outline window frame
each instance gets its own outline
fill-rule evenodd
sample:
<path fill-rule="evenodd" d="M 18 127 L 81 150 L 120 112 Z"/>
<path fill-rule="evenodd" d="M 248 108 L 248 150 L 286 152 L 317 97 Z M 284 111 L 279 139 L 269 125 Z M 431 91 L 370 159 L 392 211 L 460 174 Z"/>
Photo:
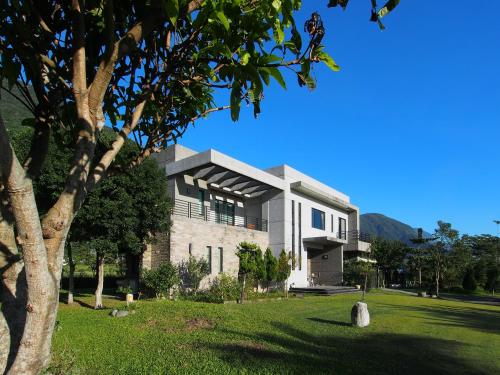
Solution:
<path fill-rule="evenodd" d="M 315 208 L 311 208 L 312 217 L 312 221 L 311 224 L 313 228 L 321 230 L 325 230 L 325 212 Z M 319 213 L 320 222 L 319 224 L 319 228 L 317 225 L 316 227 L 315 213 Z"/>

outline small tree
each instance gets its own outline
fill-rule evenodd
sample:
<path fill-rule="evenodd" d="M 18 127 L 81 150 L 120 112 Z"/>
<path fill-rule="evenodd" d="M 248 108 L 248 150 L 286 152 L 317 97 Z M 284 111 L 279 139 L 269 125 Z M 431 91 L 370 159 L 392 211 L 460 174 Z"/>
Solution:
<path fill-rule="evenodd" d="M 408 265 L 410 269 L 417 272 L 418 284 L 421 289 L 422 286 L 422 271 L 425 266 L 428 262 L 427 255 L 425 249 L 419 248 L 413 248 L 409 254 Z"/>
<path fill-rule="evenodd" d="M 256 270 L 254 274 L 255 278 L 255 280 L 257 283 L 257 287 L 263 284 L 267 279 L 267 273 L 266 266 L 262 251 L 259 246 L 255 253 Z"/>
<path fill-rule="evenodd" d="M 290 262 L 292 259 L 291 255 L 287 254 L 285 250 L 282 250 L 279 257 L 277 265 L 277 275 L 276 280 L 282 283 L 284 293 L 286 298 L 288 298 L 288 279 L 291 273 L 291 266 Z"/>
<path fill-rule="evenodd" d="M 200 284 L 204 277 L 210 274 L 210 271 L 208 261 L 204 258 L 197 258 L 191 255 L 187 261 L 183 261 L 179 267 L 179 273 L 181 282 L 184 289 L 189 289 L 196 293 L 199 290 Z"/>
<path fill-rule="evenodd" d="M 243 303 L 244 299 L 245 290 L 247 277 L 250 274 L 255 274 L 257 268 L 256 257 L 255 255 L 258 248 L 260 247 L 256 244 L 247 242 L 243 242 L 238 245 L 237 251 L 237 255 L 239 259 L 239 278 L 242 284 L 241 287 L 240 299 L 239 303 Z"/>
<path fill-rule="evenodd" d="M 179 283 L 180 279 L 179 280 L 178 270 L 176 266 L 169 262 L 166 262 L 158 268 L 154 270 L 145 270 L 143 274 L 143 283 L 147 290 L 152 291 L 155 295 L 158 300 L 161 297 L 168 297 L 171 289 L 172 288 Z"/>
<path fill-rule="evenodd" d="M 272 253 L 271 249 L 267 248 L 264 255 L 264 260 L 266 271 L 266 281 L 267 283 L 266 288 L 268 292 L 269 290 L 269 285 L 271 281 L 276 280 L 277 274 L 277 272 L 278 262 L 276 258 Z"/>
<path fill-rule="evenodd" d="M 474 271 L 471 267 L 466 271 L 462 284 L 463 288 L 468 291 L 472 291 L 476 290 L 477 286 L 477 284 L 474 275 Z"/>

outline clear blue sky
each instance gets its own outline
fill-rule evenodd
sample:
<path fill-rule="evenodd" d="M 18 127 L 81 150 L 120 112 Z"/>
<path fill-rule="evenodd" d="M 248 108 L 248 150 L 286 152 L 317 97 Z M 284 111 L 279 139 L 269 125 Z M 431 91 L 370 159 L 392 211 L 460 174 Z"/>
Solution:
<path fill-rule="evenodd" d="M 286 163 L 349 195 L 362 212 L 379 212 L 428 231 L 434 230 L 437 219 L 448 221 L 464 234 L 497 233 L 493 220 L 500 218 L 500 1 L 418 1 L 402 0 L 398 8 L 383 21 L 388 29 L 381 33 L 374 23 L 368 22 L 370 1 L 352 1 L 346 12 L 327 8 L 327 0 L 303 0 L 304 6 L 296 19 L 300 25 L 316 9 L 322 15 L 327 32 L 324 41 L 327 50 L 342 68 L 341 72 L 335 73 L 320 65 L 313 68 L 319 87 L 313 92 L 298 87 L 295 76 L 288 76 L 288 90 L 284 91 L 276 84 L 266 90 L 260 118 L 253 120 L 252 109 L 243 107 L 240 122 L 232 123 L 228 113 L 218 113 L 198 123 L 188 131 L 180 143 L 199 151 L 214 148 L 260 168 Z"/>

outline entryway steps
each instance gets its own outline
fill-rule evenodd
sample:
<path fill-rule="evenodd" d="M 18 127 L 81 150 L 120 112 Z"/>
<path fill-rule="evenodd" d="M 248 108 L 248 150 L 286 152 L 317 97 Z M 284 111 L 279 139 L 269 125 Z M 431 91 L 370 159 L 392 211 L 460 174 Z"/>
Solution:
<path fill-rule="evenodd" d="M 361 291 L 355 287 L 343 286 L 315 286 L 313 287 L 293 287 L 288 290 L 292 293 L 304 294 L 325 295 L 331 295 L 349 293 L 357 293 Z"/>

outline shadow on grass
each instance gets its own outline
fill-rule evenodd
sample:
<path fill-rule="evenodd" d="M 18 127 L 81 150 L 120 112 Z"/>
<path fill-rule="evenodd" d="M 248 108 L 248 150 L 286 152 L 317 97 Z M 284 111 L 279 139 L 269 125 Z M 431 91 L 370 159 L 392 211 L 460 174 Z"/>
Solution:
<path fill-rule="evenodd" d="M 477 367 L 465 359 L 458 356 L 457 351 L 462 345 L 454 341 L 400 334 L 368 334 L 345 337 L 330 335 L 315 335 L 303 330 L 299 330 L 285 323 L 276 322 L 272 325 L 275 327 L 274 333 L 246 334 L 234 331 L 228 332 L 232 337 L 239 336 L 246 340 L 229 344 L 209 344 L 214 351 L 232 367 L 247 370 L 253 373 L 262 372 L 270 373 L 315 374 L 474 374 L 489 374 L 485 370 Z M 359 329 L 353 328 L 353 333 L 359 332 Z M 319 324 L 326 323 L 320 319 Z"/>
<path fill-rule="evenodd" d="M 320 318 L 306 318 L 309 320 L 320 323 L 331 324 L 333 325 L 350 327 L 353 325 L 351 323 L 333 320 L 324 319 Z"/>
<path fill-rule="evenodd" d="M 500 333 L 500 311 L 490 310 L 472 306 L 468 307 L 456 306 L 458 307 L 446 306 L 419 306 L 411 305 L 413 306 L 390 304 L 379 304 L 379 306 L 388 307 L 392 309 L 401 309 L 407 311 L 413 311 L 426 314 L 421 318 L 429 323 L 445 326 L 454 327 L 459 327 L 475 329 L 487 333 Z"/>

